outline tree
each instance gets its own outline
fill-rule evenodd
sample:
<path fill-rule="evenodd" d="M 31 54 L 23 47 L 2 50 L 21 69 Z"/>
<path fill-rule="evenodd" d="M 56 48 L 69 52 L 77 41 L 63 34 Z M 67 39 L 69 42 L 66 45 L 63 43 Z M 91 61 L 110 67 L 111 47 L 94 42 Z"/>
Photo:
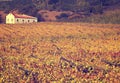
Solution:
<path fill-rule="evenodd" d="M 55 4 L 59 2 L 59 0 L 49 0 L 48 3 L 51 4 Z"/>
<path fill-rule="evenodd" d="M 90 5 L 89 9 L 90 13 L 102 13 L 103 11 L 103 5 L 102 0 L 86 0 L 89 4 Z"/>
<path fill-rule="evenodd" d="M 67 10 L 72 11 L 77 10 L 75 8 L 75 4 L 76 0 L 62 0 L 58 1 L 60 2 L 60 9 L 63 10 Z"/>
<path fill-rule="evenodd" d="M 41 9 L 50 10 L 54 10 L 73 11 L 77 13 L 79 12 L 94 13 L 102 13 L 103 11 L 104 6 L 113 5 L 118 4 L 116 3 L 120 3 L 120 0 L 13 0 L 9 1 L 1 1 L 0 4 L 0 10 L 3 10 L 8 13 L 9 11 L 14 10 L 18 10 L 22 13 L 23 13 L 27 14 L 32 15 L 36 14 L 37 11 Z"/>
<path fill-rule="evenodd" d="M 75 9 L 76 7 L 76 12 L 89 12 L 90 7 L 90 3 L 85 0 L 76 0 L 76 5 Z"/>
<path fill-rule="evenodd" d="M 21 13 L 30 15 L 35 16 L 36 15 L 38 11 L 35 7 L 36 6 L 28 5 L 18 10 L 21 12 Z"/>
<path fill-rule="evenodd" d="M 111 5 L 113 5 L 117 3 L 120 3 L 120 0 L 101 0 L 104 6 Z"/>
<path fill-rule="evenodd" d="M 7 2 L 4 2 L 0 1 L 0 10 L 4 11 L 8 13 L 11 9 L 10 4 L 9 6 L 9 2 L 5 1 Z"/>
<path fill-rule="evenodd" d="M 2 15 L 0 15 L 0 23 L 2 23 L 3 22 L 2 17 Z"/>
<path fill-rule="evenodd" d="M 43 21 L 45 21 L 43 17 L 42 18 L 41 14 L 37 13 L 36 18 L 37 16 L 38 22 Z"/>
<path fill-rule="evenodd" d="M 31 3 L 33 3 L 37 9 L 47 9 L 48 7 L 48 0 L 35 0 Z"/>

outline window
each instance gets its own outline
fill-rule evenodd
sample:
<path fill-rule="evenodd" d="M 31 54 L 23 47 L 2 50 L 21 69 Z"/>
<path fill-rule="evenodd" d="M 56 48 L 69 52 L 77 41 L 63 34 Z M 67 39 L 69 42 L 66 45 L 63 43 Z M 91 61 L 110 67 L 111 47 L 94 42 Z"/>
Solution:
<path fill-rule="evenodd" d="M 19 22 L 18 18 L 16 21 Z"/>
<path fill-rule="evenodd" d="M 30 21 L 31 20 L 28 20 L 28 24 Z"/>
<path fill-rule="evenodd" d="M 24 20 L 22 20 L 23 22 L 24 24 Z"/>
<path fill-rule="evenodd" d="M 18 22 L 19 22 L 18 18 L 17 21 Z"/>
<path fill-rule="evenodd" d="M 9 19 L 6 20 L 9 22 Z"/>
<path fill-rule="evenodd" d="M 10 20 L 13 21 L 13 19 Z"/>

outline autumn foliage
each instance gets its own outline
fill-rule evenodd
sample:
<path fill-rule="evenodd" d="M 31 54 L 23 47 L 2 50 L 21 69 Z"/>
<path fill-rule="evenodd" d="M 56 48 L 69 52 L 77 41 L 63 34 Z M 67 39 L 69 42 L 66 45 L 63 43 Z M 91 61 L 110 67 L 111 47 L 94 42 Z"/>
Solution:
<path fill-rule="evenodd" d="M 9 24 L 4 24 L 0 25 L 0 83 L 119 83 L 120 71 L 120 25 L 106 24 L 99 24 L 77 23 L 56 23 L 52 22 L 54 23 L 45 23 L 23 24 L 17 24 L 13 25 Z"/>

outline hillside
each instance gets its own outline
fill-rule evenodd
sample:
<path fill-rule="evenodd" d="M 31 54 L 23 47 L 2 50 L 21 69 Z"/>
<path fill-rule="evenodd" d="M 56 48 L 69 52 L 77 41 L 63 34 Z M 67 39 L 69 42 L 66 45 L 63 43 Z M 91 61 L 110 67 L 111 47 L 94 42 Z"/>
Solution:
<path fill-rule="evenodd" d="M 114 23 L 119 24 L 119 21 L 115 15 L 112 15 L 112 17 L 114 17 L 116 18 L 109 21 L 107 20 L 109 20 L 111 16 L 107 16 L 105 15 L 104 17 L 104 13 L 105 12 L 112 9 L 112 11 L 113 11 L 120 8 L 120 0 L 9 0 L 11 1 L 7 0 L 9 1 L 0 1 L 0 11 L 5 11 L 3 12 L 7 13 L 15 11 L 18 11 L 18 13 L 22 13 L 38 17 L 38 21 L 63 21 L 61 22 L 68 21 L 74 21 L 89 22 L 109 23 Z M 103 16 L 99 17 L 93 17 L 93 15 L 99 15 L 97 14 L 103 15 Z M 65 11 L 68 12 L 72 12 L 73 14 L 64 13 Z M 39 12 L 42 11 L 46 11 L 48 12 L 41 13 Z M 101 19 L 104 19 L 105 16 L 105 22 Z M 97 19 L 94 18 L 98 18 L 100 19 L 95 20 Z M 120 20 L 120 16 L 118 16 L 119 18 Z M 119 14 L 120 13 L 116 14 L 119 15 Z M 87 20 L 84 19 L 88 18 L 87 19 Z M 1 20 L 1 15 L 0 18 Z M 68 18 L 70 17 L 71 19 Z"/>
<path fill-rule="evenodd" d="M 116 8 L 117 9 L 113 9 L 109 8 L 105 10 L 103 14 L 93 14 L 89 16 L 82 18 L 78 18 L 74 19 L 74 18 L 70 20 L 65 20 L 67 21 L 77 22 L 76 21 L 82 22 L 95 23 L 110 24 L 108 23 L 112 24 L 110 23 L 115 24 L 120 24 L 120 9 Z"/>
<path fill-rule="evenodd" d="M 65 82 L 74 83 L 119 83 L 120 71 L 120 25 L 114 24 L 98 24 L 78 23 L 74 23 L 50 22 L 52 23 L 47 22 L 47 23 L 22 24 L 16 24 L 12 25 L 6 24 L 1 24 L 0 27 L 0 72 L 0 83 L 8 83 L 12 82 L 25 83 L 42 83 L 40 82 L 46 83 L 50 82 L 51 83 L 67 83 Z"/>

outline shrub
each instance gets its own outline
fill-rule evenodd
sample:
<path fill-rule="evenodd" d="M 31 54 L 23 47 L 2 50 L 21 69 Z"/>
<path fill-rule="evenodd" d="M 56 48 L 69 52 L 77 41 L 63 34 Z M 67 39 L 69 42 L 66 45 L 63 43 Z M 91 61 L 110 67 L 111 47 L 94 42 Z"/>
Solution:
<path fill-rule="evenodd" d="M 68 18 L 69 15 L 65 13 L 61 13 L 60 16 L 56 16 L 57 19 Z"/>

